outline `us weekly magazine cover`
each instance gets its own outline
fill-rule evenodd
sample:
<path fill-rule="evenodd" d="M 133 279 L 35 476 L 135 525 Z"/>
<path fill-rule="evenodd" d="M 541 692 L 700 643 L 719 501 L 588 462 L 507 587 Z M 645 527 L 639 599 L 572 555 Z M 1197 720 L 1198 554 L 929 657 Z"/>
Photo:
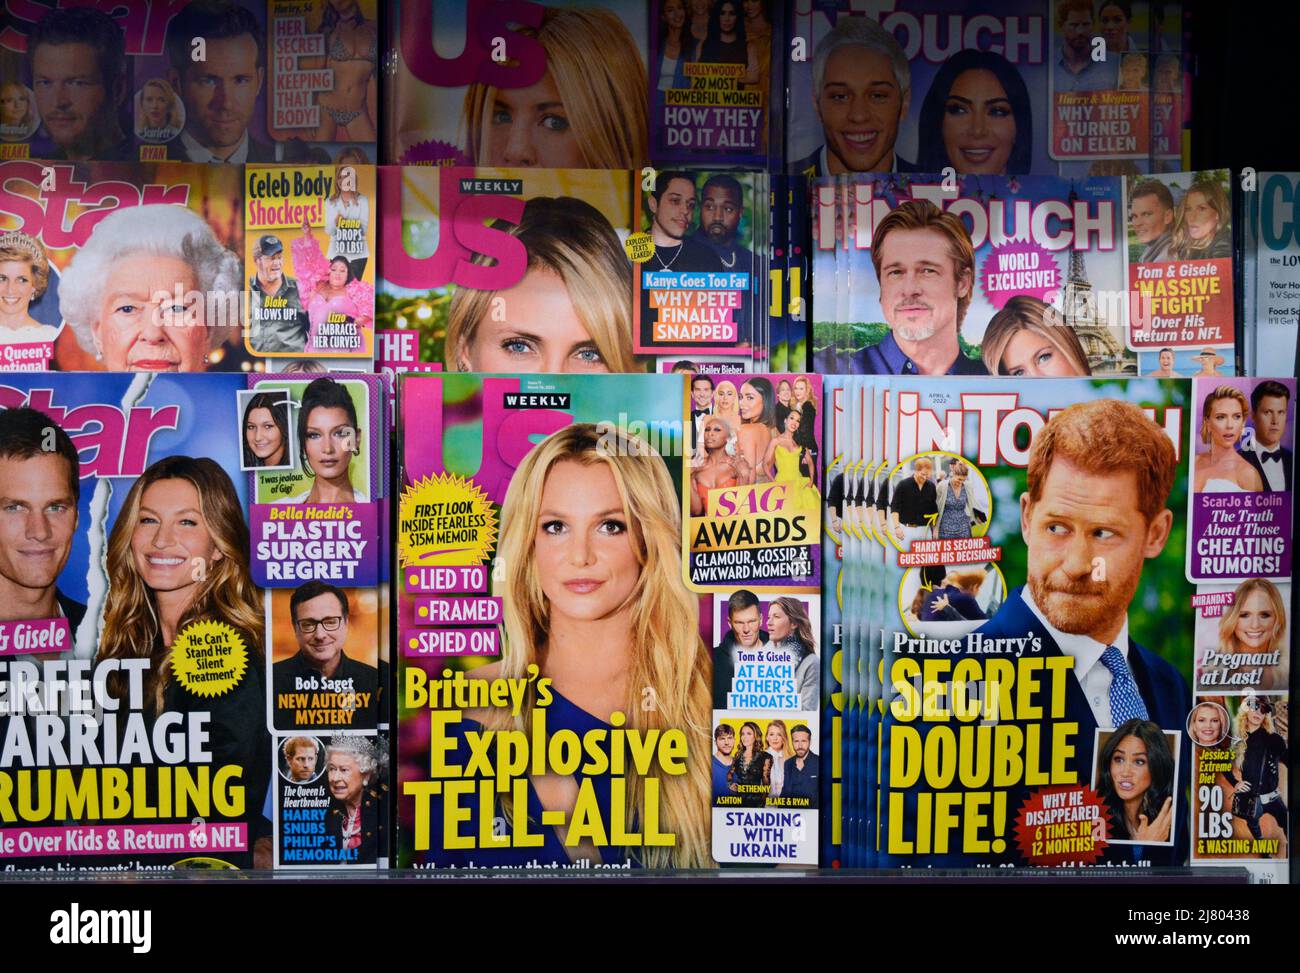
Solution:
<path fill-rule="evenodd" d="M 767 183 L 762 173 L 681 170 L 509 169 L 413 166 L 380 168 L 384 205 L 376 318 L 384 331 L 415 333 L 418 362 L 457 371 L 635 372 L 680 370 L 737 373 L 751 370 L 759 347 L 754 324 L 766 320 L 768 221 Z"/>
<path fill-rule="evenodd" d="M 402 489 L 398 515 L 399 599 L 398 862 L 403 867 L 613 868 L 656 867 L 712 868 L 719 861 L 816 863 L 820 734 L 817 717 L 818 499 L 811 455 L 795 438 L 805 411 L 788 409 L 778 434 L 773 376 L 753 376 L 733 398 L 689 390 L 682 376 L 469 376 L 403 375 L 399 381 L 398 412 L 441 434 L 406 433 L 401 442 Z M 687 427 L 699 423 L 697 446 L 688 446 Z M 806 396 L 810 420 L 816 382 Z"/>
<path fill-rule="evenodd" d="M 219 163 L 364 163 L 376 160 L 379 76 L 378 2 L 371 0 L 140 0 L 127 4 L 71 4 L 49 0 L 18 0 L 7 5 L 0 47 L 0 158 L 22 159 Z"/>
<path fill-rule="evenodd" d="M 385 489 L 379 447 L 384 435 L 377 376 L 318 377 L 10 374 L 0 385 L 0 509 L 5 525 L 0 578 L 0 867 L 7 871 L 226 869 L 302 864 L 376 867 L 385 844 L 386 746 L 378 734 L 387 707 L 376 651 L 379 557 L 376 496 Z"/>
<path fill-rule="evenodd" d="M 15 300 L 5 302 L 0 334 L 2 362 L 13 370 L 180 372 L 325 369 L 327 363 L 368 370 L 373 359 L 374 265 L 370 258 L 376 229 L 369 212 L 375 197 L 375 167 L 356 164 L 275 168 L 167 163 L 84 163 L 13 160 L 0 162 L 0 255 L 13 282 Z"/>
<path fill-rule="evenodd" d="M 868 683 L 865 727 L 845 738 L 868 748 L 865 788 L 853 791 L 846 768 L 842 791 L 863 796 L 848 806 L 839 854 L 855 854 L 880 867 L 1080 865 L 1132 868 L 1214 861 L 1247 865 L 1258 881 L 1285 881 L 1291 486 L 1295 384 L 1293 379 L 1082 379 L 1052 383 L 843 377 L 830 383 L 833 404 L 860 403 L 872 433 L 858 437 L 887 475 L 875 483 L 878 509 L 866 555 L 888 595 L 866 611 L 864 656 L 882 672 L 879 694 Z M 846 697 L 853 686 L 853 659 L 839 666 Z M 865 836 L 848 825 L 868 821 Z"/>

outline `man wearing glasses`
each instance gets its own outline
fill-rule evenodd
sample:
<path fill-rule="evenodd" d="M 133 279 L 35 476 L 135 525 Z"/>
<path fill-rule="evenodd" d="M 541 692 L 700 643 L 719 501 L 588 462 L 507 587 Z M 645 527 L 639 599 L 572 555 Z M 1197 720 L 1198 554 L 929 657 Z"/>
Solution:
<path fill-rule="evenodd" d="M 345 592 L 334 585 L 313 579 L 296 589 L 290 599 L 290 613 L 299 650 L 292 657 L 273 663 L 273 684 L 275 695 L 275 726 L 277 730 L 319 726 L 336 726 L 367 729 L 376 727 L 376 700 L 378 677 L 376 668 L 351 658 L 343 651 L 348 637 L 349 602 Z"/>

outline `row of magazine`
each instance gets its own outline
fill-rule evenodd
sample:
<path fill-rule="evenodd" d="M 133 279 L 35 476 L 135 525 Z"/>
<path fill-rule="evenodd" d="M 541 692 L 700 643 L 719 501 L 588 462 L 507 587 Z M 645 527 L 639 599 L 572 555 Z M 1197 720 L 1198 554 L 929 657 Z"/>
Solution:
<path fill-rule="evenodd" d="M 1293 229 L 1298 176 L 1221 170 L 1128 177 L 1013 177 L 907 173 L 806 178 L 748 170 L 622 170 L 341 165 L 247 166 L 0 161 L 0 255 L 7 295 L 0 308 L 0 362 L 6 370 L 194 371 L 394 370 L 698 372 L 714 375 L 807 369 L 810 359 L 822 373 L 1208 376 L 1275 371 L 1295 358 L 1300 258 Z"/>
<path fill-rule="evenodd" d="M 972 867 L 1235 865 L 1262 881 L 1284 881 L 1289 858 L 1288 757 L 1295 379 L 1102 377 L 1031 380 L 757 373 L 737 379 L 673 375 L 403 374 L 394 390 L 384 376 L 342 372 L 325 375 L 5 374 L 0 395 L 0 868 L 11 871 L 344 867 L 569 869 L 712 868 L 717 866 Z"/>
<path fill-rule="evenodd" d="M 0 143 L 14 159 L 335 163 L 343 161 L 471 166 L 627 169 L 648 165 L 751 166 L 811 175 L 880 171 L 937 171 L 950 166 L 959 174 L 1121 174 L 1176 169 L 1189 131 L 1189 71 L 1182 4 L 1069 0 L 900 0 L 883 8 L 866 0 L 572 0 L 560 4 L 501 0 L 143 0 L 127 5 L 75 5 L 46 0 L 14 2 L 0 39 Z"/>

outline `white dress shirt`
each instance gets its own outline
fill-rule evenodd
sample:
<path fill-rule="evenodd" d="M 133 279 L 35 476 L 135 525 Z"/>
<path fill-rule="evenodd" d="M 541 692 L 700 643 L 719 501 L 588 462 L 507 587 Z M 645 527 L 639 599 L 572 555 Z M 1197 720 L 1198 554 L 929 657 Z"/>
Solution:
<path fill-rule="evenodd" d="M 218 156 L 209 149 L 198 142 L 187 130 L 182 130 L 180 138 L 190 161 L 197 163 L 218 163 L 243 164 L 248 161 L 249 143 L 249 137 L 246 129 L 237 148 L 227 157 Z"/>
<path fill-rule="evenodd" d="M 1074 660 L 1073 674 L 1080 684 L 1098 726 L 1103 729 L 1115 727 L 1111 714 L 1109 694 L 1112 680 L 1111 672 L 1100 660 L 1109 645 L 1095 640 L 1087 636 L 1065 633 L 1054 627 L 1034 601 L 1027 585 L 1021 593 L 1025 603 L 1048 631 L 1062 653 Z M 1112 644 L 1119 649 L 1127 665 L 1129 652 L 1129 634 L 1126 614 L 1120 631 Z"/>
<path fill-rule="evenodd" d="M 1249 449 L 1254 452 L 1263 472 L 1264 485 L 1266 489 L 1275 492 L 1285 491 L 1285 475 L 1284 466 L 1280 453 L 1281 443 L 1270 449 L 1253 437 L 1250 442 L 1242 447 L 1243 452 Z M 1279 453 L 1275 458 L 1265 461 L 1264 456 L 1265 451 Z"/>

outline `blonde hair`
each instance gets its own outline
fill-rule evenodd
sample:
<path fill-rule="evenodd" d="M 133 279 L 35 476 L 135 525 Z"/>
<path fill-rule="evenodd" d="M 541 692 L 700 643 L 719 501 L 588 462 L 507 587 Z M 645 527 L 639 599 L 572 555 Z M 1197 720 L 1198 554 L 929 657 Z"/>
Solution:
<path fill-rule="evenodd" d="M 571 197 L 534 197 L 526 202 L 520 223 L 504 230 L 521 241 L 527 252 L 527 271 L 544 270 L 560 277 L 579 318 L 611 373 L 643 371 L 632 352 L 632 269 L 614 229 L 600 212 L 585 201 Z M 464 354 L 474 340 L 479 324 L 486 318 L 499 291 L 457 287 L 451 301 L 444 347 L 445 362 L 450 371 L 466 371 Z M 495 259 L 479 253 L 472 262 L 480 266 L 488 265 Z"/>
<path fill-rule="evenodd" d="M 189 482 L 197 492 L 201 513 L 221 557 L 208 565 L 176 627 L 178 633 L 192 622 L 210 618 L 232 625 L 245 638 L 250 667 L 261 665 L 264 634 L 264 610 L 262 592 L 253 584 L 249 571 L 249 533 L 240 500 L 226 471 L 212 459 L 170 456 L 153 463 L 132 485 L 109 534 L 106 558 L 110 592 L 98 659 L 148 658 L 152 661 L 144 684 L 146 701 L 154 713 L 162 712 L 164 691 L 171 679 L 172 646 L 162 644 L 162 633 L 154 593 L 144 583 L 135 565 L 132 541 L 143 495 L 149 486 L 162 480 L 179 479 Z M 125 683 L 110 676 L 109 689 L 119 699 Z"/>
<path fill-rule="evenodd" d="M 547 7 L 540 28 L 520 31 L 537 37 L 546 54 L 546 66 L 562 103 L 587 169 L 635 169 L 648 163 L 648 74 L 632 35 L 619 17 L 605 10 Z M 487 165 L 488 124 L 497 88 L 474 82 L 466 91 L 463 113 L 466 132 L 465 143 L 473 165 Z"/>
<path fill-rule="evenodd" d="M 680 503 L 665 462 L 641 440 L 611 428 L 583 423 L 560 429 L 531 450 L 517 469 L 503 502 L 497 563 L 505 566 L 502 592 L 505 642 L 500 665 L 502 678 L 521 679 L 544 658 L 550 625 L 550 606 L 541 586 L 533 548 L 545 480 L 558 462 L 573 462 L 591 468 L 603 463 L 612 475 L 620 495 L 641 571 L 629 598 L 631 657 L 623 706 L 629 729 L 682 730 L 688 741 L 687 773 L 659 778 L 661 830 L 677 835 L 674 847 L 644 849 L 642 864 L 652 867 L 711 867 L 711 660 L 698 632 L 698 600 L 682 584 Z M 628 773 L 627 820 L 640 820 L 645 796 L 645 780 Z M 530 731 L 536 699 L 530 696 L 514 721 L 517 728 Z M 642 707 L 643 686 L 652 690 L 655 707 Z"/>
<path fill-rule="evenodd" d="M 803 384 L 806 390 L 806 397 L 802 400 L 812 405 L 816 409 L 816 403 L 813 390 L 813 384 L 807 376 L 801 375 L 795 378 L 791 386 L 792 392 L 792 401 L 794 397 L 793 391 L 794 385 Z"/>
<path fill-rule="evenodd" d="M 729 419 L 740 419 L 738 403 L 739 391 L 734 381 L 728 379 L 724 379 L 717 382 L 715 386 L 714 400 L 712 406 L 712 415 Z M 717 391 L 723 384 L 731 386 L 733 392 L 732 409 L 725 413 L 719 412 L 717 406 Z"/>
<path fill-rule="evenodd" d="M 763 733 L 761 750 L 767 750 L 767 736 L 774 727 L 780 730 L 782 737 L 781 747 L 778 753 L 784 758 L 790 757 L 793 753 L 788 732 L 784 720 L 779 718 L 768 721 Z"/>
<path fill-rule="evenodd" d="M 143 91 L 151 87 L 160 89 L 168 100 L 168 107 L 166 123 L 162 128 L 180 130 L 182 123 L 178 98 L 175 91 L 167 81 L 161 78 L 154 78 L 145 82 L 141 89 L 141 105 L 143 109 Z"/>
<path fill-rule="evenodd" d="M 23 85 L 16 82 L 9 82 L 0 87 L 0 100 L 11 90 L 19 91 L 27 105 L 23 118 L 19 124 L 23 129 L 31 127 L 35 119 L 33 107 L 33 97 Z"/>
<path fill-rule="evenodd" d="M 1220 651 L 1233 652 L 1236 646 L 1235 629 L 1246 599 L 1256 591 L 1263 592 L 1269 600 L 1274 612 L 1273 630 L 1267 651 L 1274 652 L 1285 648 L 1284 639 L 1287 627 L 1286 606 L 1276 586 L 1268 580 L 1261 578 L 1253 578 L 1241 583 L 1236 590 L 1232 604 L 1223 615 L 1219 624 Z"/>
<path fill-rule="evenodd" d="M 1220 232 L 1230 225 L 1231 206 L 1225 191 L 1217 181 L 1200 181 L 1191 185 L 1176 205 L 1172 242 L 1173 251 L 1182 258 L 1190 257 L 1198 251 L 1209 249 Z M 1200 193 L 1217 214 L 1218 222 L 1215 233 L 1203 241 L 1197 242 L 1189 238 L 1186 216 L 1189 198 L 1194 193 Z"/>
<path fill-rule="evenodd" d="M 1257 698 L 1255 694 L 1249 693 L 1241 699 L 1233 721 L 1233 735 L 1235 742 L 1234 770 L 1240 779 L 1247 747 L 1247 737 L 1250 732 L 1247 728 L 1247 712 L 1249 708 L 1248 703 L 1252 700 Z M 1269 734 L 1276 734 L 1276 725 L 1271 711 L 1263 714 L 1262 728 Z"/>
<path fill-rule="evenodd" d="M 49 279 L 49 261 L 40 242 L 28 234 L 18 231 L 13 231 L 0 234 L 0 261 L 17 261 L 30 263 L 34 287 L 32 301 L 37 300 L 46 292 Z"/>
<path fill-rule="evenodd" d="M 1214 403 L 1223 399 L 1234 399 L 1243 409 L 1243 419 L 1252 412 L 1247 398 L 1241 390 L 1229 385 L 1222 385 L 1215 388 L 1204 400 L 1202 421 L 1200 429 L 1200 438 L 1202 443 L 1209 444 L 1211 439 L 1209 424 L 1210 415 L 1213 409 Z"/>
<path fill-rule="evenodd" d="M 1028 331 L 1043 338 L 1069 361 L 1079 376 L 1091 376 L 1091 370 L 1086 354 L 1073 328 L 1065 322 L 1062 315 L 1051 305 L 1037 298 L 1026 295 L 1018 295 L 1009 299 L 990 321 L 982 340 L 981 353 L 984 362 L 991 374 L 1006 375 L 1003 357 L 1013 338 L 1022 331 Z"/>

